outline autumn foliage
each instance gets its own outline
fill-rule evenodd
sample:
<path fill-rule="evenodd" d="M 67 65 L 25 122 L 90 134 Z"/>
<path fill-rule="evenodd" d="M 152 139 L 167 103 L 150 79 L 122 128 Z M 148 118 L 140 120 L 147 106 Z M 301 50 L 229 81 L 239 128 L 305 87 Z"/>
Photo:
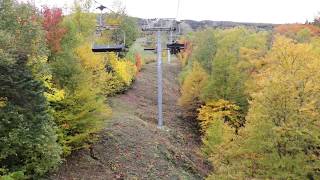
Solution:
<path fill-rule="evenodd" d="M 208 75 L 197 61 L 192 66 L 192 70 L 187 74 L 185 78 L 182 86 L 181 89 L 182 96 L 180 98 L 178 102 L 179 105 L 185 108 L 187 113 L 186 116 L 189 117 L 194 117 L 195 115 L 194 111 L 195 112 L 203 103 L 203 102 L 200 97 L 201 93 L 201 91 L 206 84 L 208 79 Z"/>
<path fill-rule="evenodd" d="M 0 179 L 41 179 L 42 175 L 55 168 L 61 163 L 63 157 L 68 156 L 72 151 L 88 147 L 96 138 L 96 133 L 104 127 L 106 120 L 111 116 L 111 109 L 107 103 L 106 98 L 127 89 L 132 83 L 135 77 L 137 68 L 133 62 L 124 58 L 120 59 L 114 54 L 96 54 L 91 51 L 91 44 L 89 39 L 93 39 L 93 32 L 95 31 L 96 15 L 88 12 L 88 7 L 76 1 L 72 13 L 63 17 L 61 9 L 44 7 L 41 12 L 30 4 L 21 3 L 13 0 L 0 1 L 0 146 Z M 131 31 L 137 31 L 136 26 L 129 26 Z M 129 35 L 132 44 L 136 36 Z M 130 23 L 135 24 L 134 19 Z"/>
<path fill-rule="evenodd" d="M 295 34 L 304 29 L 306 29 L 310 31 L 312 36 L 319 36 L 320 34 L 320 28 L 316 26 L 309 24 L 285 24 L 283 25 L 278 25 L 274 30 L 275 32 L 283 35 L 293 33 L 291 34 Z"/>
<path fill-rule="evenodd" d="M 238 129 L 244 125 L 244 121 L 240 114 L 240 107 L 229 102 L 221 99 L 217 101 L 212 101 L 208 102 L 200 108 L 198 110 L 198 118 L 197 118 L 200 122 L 202 129 L 205 132 L 211 124 L 215 121 L 220 120 L 227 124 L 236 131 L 238 131 Z"/>
<path fill-rule="evenodd" d="M 61 26 L 60 24 L 62 20 L 62 10 L 59 8 L 53 8 L 51 9 L 47 7 L 44 7 L 43 14 L 43 27 L 46 32 L 46 37 L 48 44 L 49 47 L 52 52 L 52 53 L 56 53 L 61 50 L 61 41 L 63 37 L 66 32 L 66 29 Z"/>
<path fill-rule="evenodd" d="M 180 44 L 181 43 L 185 45 L 185 49 L 180 52 L 177 56 L 178 56 L 178 58 L 183 66 L 185 66 L 187 63 L 188 58 L 191 56 L 192 52 L 192 44 L 190 40 L 184 39 L 185 40 L 181 40 Z"/>
<path fill-rule="evenodd" d="M 136 65 L 135 63 L 137 70 L 138 73 L 141 69 L 142 67 L 142 58 L 140 54 L 138 53 L 135 54 L 135 59 Z"/>
<path fill-rule="evenodd" d="M 182 82 L 181 91 L 182 95 L 178 102 L 188 113 L 197 113 L 197 119 L 202 131 L 202 151 L 210 160 L 214 167 L 214 171 L 207 179 L 213 180 L 218 179 L 319 179 L 320 160 L 319 151 L 320 147 L 319 134 L 320 123 L 319 119 L 320 75 L 318 69 L 320 65 L 319 34 L 319 28 L 312 25 L 292 24 L 294 25 L 281 25 L 275 28 L 273 32 L 255 30 L 247 28 L 237 28 L 221 30 L 208 30 L 194 33 L 188 36 L 193 44 L 193 51 L 182 63 L 184 68 L 181 74 Z M 193 108 L 200 102 L 201 107 L 197 111 Z M 209 38 L 213 39 L 211 43 L 206 43 Z"/>

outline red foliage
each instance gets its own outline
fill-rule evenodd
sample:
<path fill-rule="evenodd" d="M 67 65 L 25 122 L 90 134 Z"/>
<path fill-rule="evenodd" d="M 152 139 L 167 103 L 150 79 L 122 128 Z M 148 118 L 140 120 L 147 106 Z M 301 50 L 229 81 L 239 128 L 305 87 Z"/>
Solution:
<path fill-rule="evenodd" d="M 142 59 L 140 54 L 138 52 L 136 55 L 135 53 L 135 58 L 136 64 L 135 64 L 137 68 L 138 73 L 141 69 L 142 67 Z"/>
<path fill-rule="evenodd" d="M 61 27 L 60 24 L 60 23 L 62 20 L 62 10 L 59 8 L 53 8 L 51 9 L 47 7 L 44 7 L 43 15 L 44 17 L 43 24 L 42 24 L 44 29 L 46 30 L 46 39 L 51 52 L 56 53 L 60 51 L 61 49 L 61 41 L 66 32 L 66 29 Z"/>
<path fill-rule="evenodd" d="M 275 32 L 282 34 L 294 33 L 292 34 L 294 34 L 300 31 L 300 30 L 307 29 L 310 31 L 312 36 L 319 36 L 320 34 L 320 28 L 311 24 L 283 24 L 285 25 L 280 25 L 275 28 Z"/>

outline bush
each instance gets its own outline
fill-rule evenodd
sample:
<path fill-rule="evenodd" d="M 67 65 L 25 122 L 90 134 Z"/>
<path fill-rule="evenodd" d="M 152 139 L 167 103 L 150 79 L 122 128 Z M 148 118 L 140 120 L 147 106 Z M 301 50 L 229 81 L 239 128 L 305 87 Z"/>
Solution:
<path fill-rule="evenodd" d="M 118 59 L 115 54 L 112 54 L 108 55 L 107 59 L 109 62 L 116 76 L 120 78 L 125 84 L 127 86 L 131 85 L 135 77 L 137 70 L 136 66 L 131 62 L 125 59 Z"/>

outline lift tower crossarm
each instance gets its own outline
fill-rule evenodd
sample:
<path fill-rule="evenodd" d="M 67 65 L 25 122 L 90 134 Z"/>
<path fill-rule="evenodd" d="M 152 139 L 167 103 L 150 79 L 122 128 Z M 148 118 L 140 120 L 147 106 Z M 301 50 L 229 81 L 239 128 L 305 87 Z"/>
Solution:
<path fill-rule="evenodd" d="M 177 29 L 174 27 L 145 27 L 141 29 L 143 30 L 141 31 L 167 31 L 167 32 L 171 31 L 175 31 Z"/>

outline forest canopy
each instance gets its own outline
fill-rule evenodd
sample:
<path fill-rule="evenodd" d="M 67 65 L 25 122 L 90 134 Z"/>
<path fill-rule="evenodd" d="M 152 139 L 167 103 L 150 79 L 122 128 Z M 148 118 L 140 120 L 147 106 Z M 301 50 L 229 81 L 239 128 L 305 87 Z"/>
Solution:
<path fill-rule="evenodd" d="M 320 64 L 319 38 L 319 27 L 312 24 L 293 24 L 291 25 L 279 25 L 272 31 L 251 28 L 239 27 L 228 29 L 208 29 L 191 33 L 181 40 L 189 46 L 178 56 L 184 68 L 180 78 L 182 95 L 178 103 L 184 108 L 189 109 L 186 118 L 197 119 L 201 131 L 203 144 L 202 148 L 203 152 L 212 162 L 214 169 L 208 179 L 320 179 L 320 140 L 319 99 L 320 95 L 319 82 L 320 78 L 318 68 Z"/>

